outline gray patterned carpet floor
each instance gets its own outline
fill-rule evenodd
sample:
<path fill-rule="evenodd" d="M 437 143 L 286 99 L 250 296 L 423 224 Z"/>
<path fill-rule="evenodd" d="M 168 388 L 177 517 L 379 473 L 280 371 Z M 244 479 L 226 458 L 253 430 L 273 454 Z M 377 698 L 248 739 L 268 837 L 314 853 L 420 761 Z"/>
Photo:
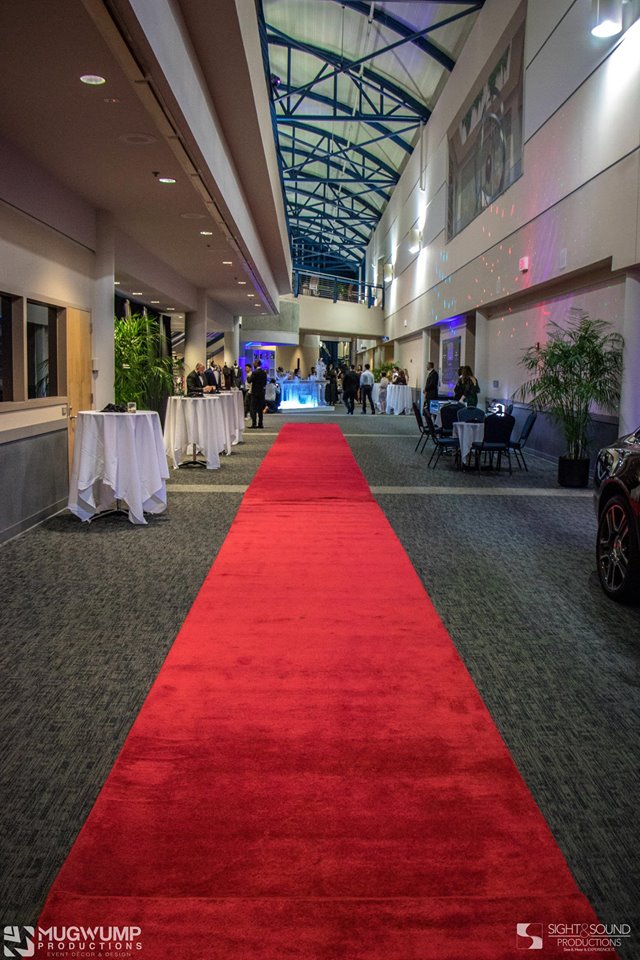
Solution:
<path fill-rule="evenodd" d="M 381 506 L 410 557 L 583 890 L 604 923 L 630 923 L 633 933 L 618 952 L 626 960 L 640 958 L 640 819 L 636 811 L 640 773 L 640 607 L 619 607 L 602 596 L 595 573 L 593 508 L 589 495 L 557 489 L 554 465 L 530 455 L 529 472 L 466 474 L 442 459 L 436 470 L 426 469 L 430 451 L 413 453 L 418 431 L 412 418 L 336 414 L 314 416 L 314 422 L 338 422 Z M 172 471 L 167 512 L 140 529 L 115 516 L 87 526 L 65 512 L 0 548 L 0 675 L 2 679 L 0 782 L 0 920 L 4 923 L 33 924 L 50 884 L 68 852 L 229 529 L 244 491 L 283 424 L 295 416 L 265 417 L 265 431 L 250 431 L 218 471 Z M 227 610 L 221 596 L 216 628 L 230 636 L 241 627 L 242 611 Z M 247 590 L 258 571 L 247 569 Z M 569 923 L 569 917 L 541 919 Z M 329 597 L 325 617 L 333 616 Z"/>

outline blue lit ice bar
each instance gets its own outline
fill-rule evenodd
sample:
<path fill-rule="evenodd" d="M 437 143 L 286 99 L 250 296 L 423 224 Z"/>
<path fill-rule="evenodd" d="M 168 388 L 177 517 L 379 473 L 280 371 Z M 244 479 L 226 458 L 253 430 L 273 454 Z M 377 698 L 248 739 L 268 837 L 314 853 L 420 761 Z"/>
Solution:
<path fill-rule="evenodd" d="M 305 380 L 289 381 L 281 381 L 281 395 L 280 410 L 289 410 L 311 409 L 326 406 L 325 399 L 325 382 Z"/>

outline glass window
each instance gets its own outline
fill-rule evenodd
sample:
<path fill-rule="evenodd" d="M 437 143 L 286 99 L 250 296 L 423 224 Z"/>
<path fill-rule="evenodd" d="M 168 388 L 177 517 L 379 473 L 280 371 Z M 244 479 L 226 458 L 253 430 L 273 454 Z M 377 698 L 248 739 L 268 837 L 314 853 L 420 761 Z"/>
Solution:
<path fill-rule="evenodd" d="M 29 301 L 27 305 L 27 367 L 28 395 L 30 399 L 57 395 L 57 308 Z"/>
<path fill-rule="evenodd" d="M 0 294 L 0 402 L 12 400 L 12 351 L 11 347 L 12 321 L 11 299 L 7 296 Z"/>

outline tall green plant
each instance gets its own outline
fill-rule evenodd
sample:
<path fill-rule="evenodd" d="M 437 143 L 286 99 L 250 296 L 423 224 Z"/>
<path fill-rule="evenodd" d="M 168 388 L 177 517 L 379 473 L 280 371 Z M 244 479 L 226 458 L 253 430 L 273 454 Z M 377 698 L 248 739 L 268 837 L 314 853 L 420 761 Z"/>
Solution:
<path fill-rule="evenodd" d="M 115 403 L 135 402 L 140 408 L 157 408 L 163 396 L 172 392 L 173 386 L 173 358 L 161 356 L 162 341 L 158 322 L 141 314 L 134 314 L 129 317 L 115 318 L 114 340 L 115 344 Z"/>
<path fill-rule="evenodd" d="M 568 323 L 564 328 L 552 321 L 548 326 L 548 340 L 541 346 L 532 346 L 525 351 L 519 363 L 533 376 L 518 391 L 517 396 L 524 401 L 529 401 L 535 410 L 546 412 L 561 426 L 565 439 L 569 459 L 580 459 L 588 456 L 588 432 L 591 421 L 591 410 L 594 406 L 613 412 L 619 403 L 622 366 L 623 337 L 609 330 L 610 325 L 606 321 L 591 318 L 586 312 L 575 308 L 570 311 Z"/>

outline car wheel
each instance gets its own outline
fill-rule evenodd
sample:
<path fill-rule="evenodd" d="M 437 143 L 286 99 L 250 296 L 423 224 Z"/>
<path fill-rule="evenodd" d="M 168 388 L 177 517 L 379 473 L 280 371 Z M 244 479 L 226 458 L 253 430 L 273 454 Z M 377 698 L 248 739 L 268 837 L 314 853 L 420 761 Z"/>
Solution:
<path fill-rule="evenodd" d="M 598 528 L 596 549 L 598 574 L 603 589 L 608 596 L 617 601 L 640 600 L 640 557 L 633 523 L 627 503 L 621 497 L 613 497 L 606 505 L 600 518 Z"/>

